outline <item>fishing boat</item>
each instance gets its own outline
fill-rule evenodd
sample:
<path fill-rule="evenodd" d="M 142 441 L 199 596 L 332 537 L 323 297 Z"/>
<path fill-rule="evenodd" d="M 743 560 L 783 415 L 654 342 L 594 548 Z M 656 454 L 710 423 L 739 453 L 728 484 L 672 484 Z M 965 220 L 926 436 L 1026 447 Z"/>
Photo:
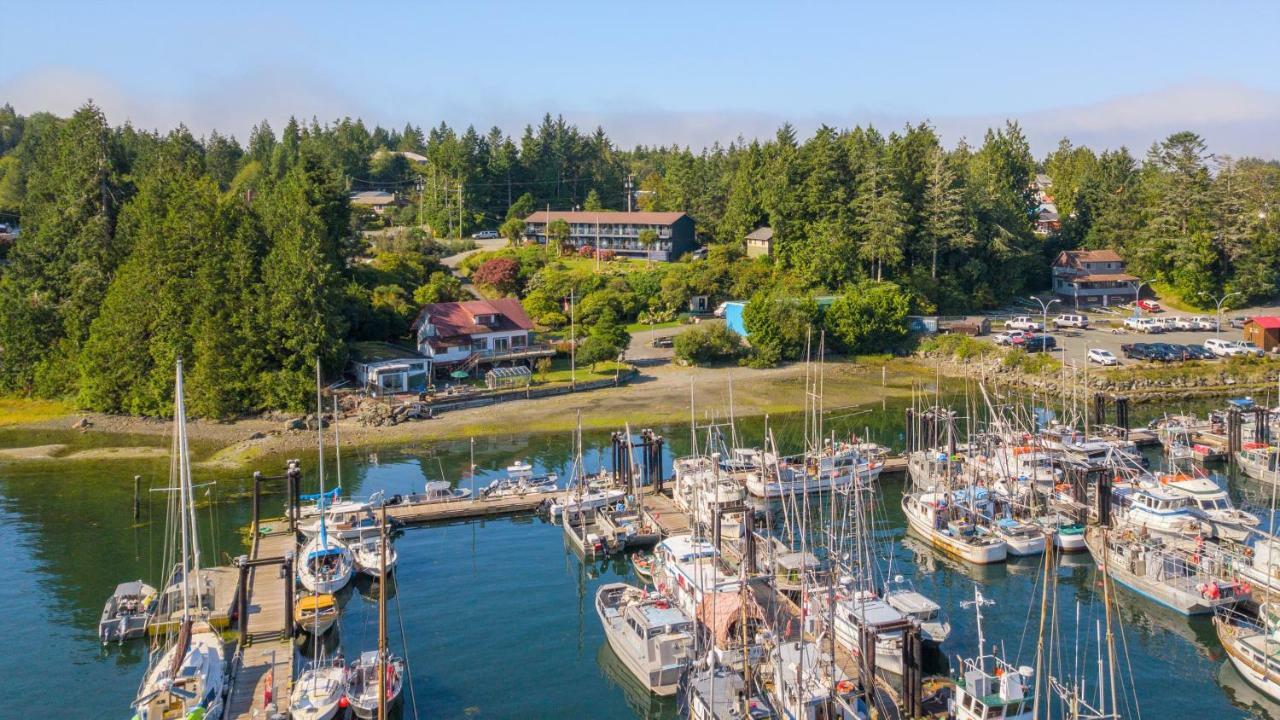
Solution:
<path fill-rule="evenodd" d="M 1275 482 L 1280 475 L 1280 449 L 1265 443 L 1252 442 L 1244 444 L 1240 450 L 1235 453 L 1236 464 L 1247 477 L 1260 482 Z"/>
<path fill-rule="evenodd" d="M 1220 568 L 1206 567 L 1213 558 L 1170 546 L 1161 538 L 1141 535 L 1130 528 L 1114 532 L 1095 526 L 1086 533 L 1086 543 L 1097 565 L 1116 582 L 1153 601 L 1187 615 L 1208 614 L 1220 607 L 1233 605 L 1249 596 L 1249 588 L 1243 583 L 1221 579 Z"/>
<path fill-rule="evenodd" d="M 313 662 L 294 682 L 290 698 L 289 717 L 295 720 L 329 720 L 337 716 L 342 709 L 346 688 L 346 670 L 337 663 L 322 662 Z"/>
<path fill-rule="evenodd" d="M 1000 517 L 989 523 L 995 537 L 1004 541 L 1008 547 L 1008 554 L 1015 556 L 1031 556 L 1043 553 L 1046 545 L 1046 534 L 1044 529 L 1035 524 L 1021 521 L 1010 517 Z"/>
<path fill-rule="evenodd" d="M 299 630 L 315 637 L 322 635 L 332 628 L 339 616 L 340 609 L 333 594 L 304 594 L 296 599 L 294 606 L 294 623 Z"/>
<path fill-rule="evenodd" d="M 780 643 L 771 654 L 772 679 L 771 702 L 787 720 L 863 720 L 869 716 L 861 702 L 856 696 L 857 685 L 834 661 L 830 654 L 822 650 L 816 642 L 807 640 L 793 640 Z"/>
<path fill-rule="evenodd" d="M 978 656 L 962 659 L 960 674 L 955 680 L 954 699 L 952 705 L 955 720 L 986 720 L 990 718 L 1002 718 L 1006 720 L 1035 720 L 1034 690 L 1031 684 L 1035 674 L 1033 668 L 1027 666 L 1015 667 L 993 652 L 989 654 L 984 653 L 985 643 L 982 608 L 993 603 L 983 597 L 979 586 L 974 584 L 974 600 L 961 603 L 975 608 Z"/>
<path fill-rule="evenodd" d="M 864 456 L 858 446 L 851 443 L 827 441 L 818 451 L 790 457 L 779 457 L 773 452 L 764 452 L 762 468 L 746 473 L 746 487 L 751 494 L 763 498 L 775 498 L 796 494 L 846 490 L 852 486 L 866 486 L 875 482 L 883 467 L 883 461 Z"/>
<path fill-rule="evenodd" d="M 385 541 L 383 534 L 379 533 L 367 533 L 350 547 L 357 570 L 366 575 L 376 577 L 380 574 L 380 564 L 382 557 L 382 544 L 386 542 L 386 564 L 388 573 L 396 566 L 397 556 L 394 545 L 387 536 Z"/>
<path fill-rule="evenodd" d="M 1172 494 L 1184 496 L 1189 513 L 1200 520 L 1202 525 L 1208 525 L 1211 530 L 1211 536 L 1241 542 L 1249 538 L 1262 522 L 1256 515 L 1236 508 L 1226 490 L 1209 478 L 1180 475 L 1160 477 L 1162 487 Z"/>
<path fill-rule="evenodd" d="M 1076 553 L 1086 551 L 1085 534 L 1086 526 L 1062 514 L 1054 514 L 1036 518 L 1036 522 L 1044 531 L 1052 536 L 1054 545 L 1059 550 L 1065 553 Z"/>
<path fill-rule="evenodd" d="M 119 584 L 105 604 L 100 617 L 99 630 L 100 640 L 104 645 L 113 641 L 122 643 L 126 641 L 144 636 L 149 622 L 153 615 L 157 598 L 157 590 L 139 580 Z"/>
<path fill-rule="evenodd" d="M 810 596 L 817 606 L 813 609 L 824 617 L 831 619 L 836 639 L 856 658 L 860 658 L 862 653 L 864 633 L 869 631 L 875 635 L 875 651 L 874 668 L 898 675 L 902 674 L 904 631 L 910 624 L 906 617 L 892 605 L 869 591 L 850 591 L 845 588 L 814 591 Z"/>
<path fill-rule="evenodd" d="M 966 561 L 976 564 L 988 564 L 1006 561 L 1008 553 L 1008 544 L 986 528 L 978 527 L 966 519 L 965 514 L 947 493 L 927 492 L 903 495 L 902 507 L 910 528 L 935 547 Z"/>
<path fill-rule="evenodd" d="M 171 504 L 170 519 L 177 519 L 179 541 L 175 547 L 180 553 L 177 573 L 181 579 L 182 613 L 176 636 L 150 655 L 148 668 L 133 705 L 138 720 L 161 720 L 197 718 L 220 720 L 224 711 L 227 665 L 222 638 L 209 623 L 206 612 L 192 602 L 192 578 L 200 578 L 200 555 L 194 499 L 191 489 L 191 473 L 186 425 L 182 361 L 177 362 L 174 396 L 174 447 L 171 477 L 177 493 Z"/>
<path fill-rule="evenodd" d="M 896 576 L 891 584 L 887 586 L 883 595 L 885 601 L 904 616 L 919 624 L 921 631 L 921 637 L 924 642 L 936 646 L 945 641 L 951 633 L 951 626 L 938 603 L 916 590 L 912 584 L 900 576 Z"/>
<path fill-rule="evenodd" d="M 765 697 L 753 691 L 739 672 L 725 665 L 700 663 L 691 670 L 684 686 L 681 705 L 687 708 L 689 720 L 769 720 L 778 717 Z"/>
<path fill-rule="evenodd" d="M 1205 533 L 1199 518 L 1192 514 L 1187 497 L 1180 493 L 1173 493 L 1161 487 L 1127 487 L 1113 487 L 1112 494 L 1116 517 L 1126 525 L 1171 538 L 1190 538 Z"/>
<path fill-rule="evenodd" d="M 1231 610 L 1216 613 L 1214 619 L 1215 629 L 1232 665 L 1249 684 L 1266 694 L 1273 701 L 1280 701 L 1280 610 L 1270 603 L 1262 603 L 1255 619 Z"/>
<path fill-rule="evenodd" d="M 609 645 L 630 671 L 653 693 L 659 695 L 674 695 L 681 677 L 694 655 L 694 625 L 689 616 L 667 598 L 623 583 L 607 583 L 596 592 L 595 605 Z"/>
<path fill-rule="evenodd" d="M 631 555 L 631 563 L 637 577 L 646 584 L 653 584 L 654 578 L 654 564 L 655 560 L 653 555 L 649 553 L 642 553 L 638 552 Z"/>
<path fill-rule="evenodd" d="M 712 593 L 736 591 L 739 586 L 739 577 L 726 571 L 721 561 L 719 551 L 708 541 L 689 535 L 677 535 L 665 539 L 656 546 L 654 581 L 660 593 L 669 594 L 686 614 L 694 616 L 704 597 Z"/>

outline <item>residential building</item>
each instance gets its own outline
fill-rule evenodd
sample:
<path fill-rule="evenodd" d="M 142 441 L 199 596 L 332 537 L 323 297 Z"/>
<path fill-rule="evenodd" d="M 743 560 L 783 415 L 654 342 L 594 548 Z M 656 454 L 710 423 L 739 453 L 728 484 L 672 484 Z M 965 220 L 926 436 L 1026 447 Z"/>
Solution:
<path fill-rule="evenodd" d="M 1280 346 L 1280 317 L 1272 316 L 1256 316 L 1247 320 L 1243 329 L 1243 339 L 1253 343 L 1267 352 L 1271 352 Z"/>
<path fill-rule="evenodd" d="M 1034 223 L 1034 231 L 1038 234 L 1043 235 L 1047 235 L 1061 230 L 1061 225 L 1060 216 L 1056 204 L 1049 202 L 1045 202 L 1037 207 Z"/>
<path fill-rule="evenodd" d="M 603 251 L 610 251 L 619 256 L 665 261 L 675 260 L 694 249 L 696 244 L 694 220 L 684 212 L 557 211 L 537 211 L 526 218 L 525 238 L 543 245 L 547 242 L 547 225 L 556 220 L 564 220 L 569 226 L 569 242 L 576 248 L 587 246 Z M 640 233 L 647 229 L 656 232 L 657 241 L 648 249 L 639 241 Z"/>
<path fill-rule="evenodd" d="M 383 342 L 359 342 L 352 345 L 351 373 L 357 384 L 375 396 L 412 392 L 422 392 L 430 385 L 432 370 L 431 360 L 412 350 Z"/>
<path fill-rule="evenodd" d="M 756 229 L 745 237 L 747 257 L 751 258 L 771 255 L 774 234 L 771 227 L 766 226 Z"/>
<path fill-rule="evenodd" d="M 360 207 L 367 207 L 380 214 L 387 208 L 398 204 L 398 199 L 394 193 L 378 190 L 357 192 L 350 194 L 350 205 Z"/>
<path fill-rule="evenodd" d="M 516 363 L 554 355 L 554 349 L 548 345 L 538 345 L 533 342 L 533 323 L 516 298 L 428 304 L 421 310 L 412 327 L 419 352 L 432 361 L 435 370 L 467 370 L 482 364 Z"/>
<path fill-rule="evenodd" d="M 1064 304 L 1075 309 L 1092 305 L 1108 306 L 1136 300 L 1137 278 L 1125 272 L 1125 262 L 1115 251 L 1109 250 L 1062 251 L 1054 261 L 1052 268 L 1053 292 Z"/>

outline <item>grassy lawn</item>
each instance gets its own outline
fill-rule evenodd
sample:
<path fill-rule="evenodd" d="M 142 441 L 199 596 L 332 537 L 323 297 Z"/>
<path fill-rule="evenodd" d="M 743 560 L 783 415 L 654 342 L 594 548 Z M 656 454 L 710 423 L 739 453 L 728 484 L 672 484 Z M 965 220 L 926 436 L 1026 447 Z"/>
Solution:
<path fill-rule="evenodd" d="M 636 322 L 625 326 L 626 331 L 631 334 L 643 331 L 667 329 L 680 326 L 682 324 L 680 320 L 667 321 L 669 322 L 653 323 L 654 324 Z"/>
<path fill-rule="evenodd" d="M 593 373 L 589 365 L 578 365 L 576 372 L 576 382 L 586 382 L 604 379 L 613 379 L 617 373 L 629 369 L 626 364 L 609 361 L 597 364 Z M 569 359 L 557 359 L 553 361 L 552 368 L 545 376 L 535 376 L 536 381 L 540 384 L 569 383 L 572 376 Z"/>
<path fill-rule="evenodd" d="M 1164 283 L 1154 282 L 1150 286 L 1158 297 L 1158 301 L 1169 310 L 1188 313 L 1198 313 L 1205 312 L 1206 308 L 1201 308 L 1183 300 L 1170 286 Z M 1212 312 L 1215 308 L 1211 306 L 1207 310 Z"/>
<path fill-rule="evenodd" d="M 0 398 L 0 427 L 36 422 L 64 416 L 73 412 L 74 408 L 68 403 L 63 401 L 20 398 Z"/>
<path fill-rule="evenodd" d="M 627 273 L 650 269 L 656 265 L 648 265 L 645 260 L 633 258 L 623 258 L 615 257 L 612 261 L 599 263 L 602 272 L 616 272 Z M 552 263 L 561 263 L 569 270 L 583 270 L 595 272 L 597 266 L 596 259 L 565 255 L 567 256 L 552 259 Z"/>

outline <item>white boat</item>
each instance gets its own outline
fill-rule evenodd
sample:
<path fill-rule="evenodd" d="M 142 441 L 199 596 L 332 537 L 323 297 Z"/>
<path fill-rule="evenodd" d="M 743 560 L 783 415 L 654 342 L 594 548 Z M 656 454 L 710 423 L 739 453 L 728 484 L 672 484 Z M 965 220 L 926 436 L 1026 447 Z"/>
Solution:
<path fill-rule="evenodd" d="M 202 608 L 193 605 L 192 578 L 200 578 L 200 553 L 187 438 L 182 361 L 177 362 L 174 398 L 174 457 L 172 479 L 178 494 L 172 508 L 177 516 L 179 541 L 178 591 L 182 598 L 182 614 L 177 633 L 172 642 L 151 654 L 147 671 L 133 705 L 138 720 L 163 720 L 198 717 L 207 720 L 220 720 L 224 711 L 227 665 L 222 638 L 210 625 Z"/>
<path fill-rule="evenodd" d="M 1245 475 L 1254 480 L 1266 483 L 1275 483 L 1280 475 L 1280 448 L 1262 443 L 1245 443 L 1241 450 L 1235 453 L 1236 464 Z"/>
<path fill-rule="evenodd" d="M 951 626 L 938 603 L 919 592 L 907 581 L 900 576 L 894 578 L 894 582 L 887 587 L 883 596 L 885 601 L 904 616 L 920 624 L 922 641 L 935 646 L 945 641 L 950 636 Z"/>
<path fill-rule="evenodd" d="M 1005 541 L 1008 547 L 1008 554 L 1015 556 L 1029 556 L 1043 554 L 1046 543 L 1046 534 L 1043 528 L 1035 524 L 1020 521 L 1013 518 L 1002 517 L 990 522 L 990 527 L 993 531 L 995 536 Z"/>
<path fill-rule="evenodd" d="M 986 564 L 1002 562 L 1008 558 L 1008 544 L 985 528 L 977 527 L 966 521 L 949 494 L 935 492 L 904 494 L 902 506 L 910 528 L 934 547 L 971 563 Z"/>
<path fill-rule="evenodd" d="M 1214 619 L 1215 629 L 1232 665 L 1249 684 L 1262 692 L 1273 701 L 1280 701 L 1280 619 L 1277 615 L 1278 610 L 1269 603 L 1265 603 L 1260 606 L 1257 619 L 1252 618 L 1233 612 L 1216 613 Z"/>
<path fill-rule="evenodd" d="M 556 520 L 565 514 L 576 515 L 616 504 L 626 498 L 626 491 L 619 489 L 587 489 L 580 493 L 567 495 L 559 501 L 554 502 L 549 505 L 549 512 L 551 519 Z"/>
<path fill-rule="evenodd" d="M 908 624 L 905 616 L 892 605 L 869 591 L 848 591 L 841 588 L 834 590 L 817 590 L 811 594 L 815 604 L 825 606 L 813 608 L 822 617 L 832 619 L 836 639 L 856 658 L 861 658 L 864 627 L 875 633 L 875 668 L 901 676 L 904 638 L 904 628 Z M 829 604 L 834 601 L 834 608 Z"/>
<path fill-rule="evenodd" d="M 1087 546 L 1085 542 L 1085 525 L 1076 522 L 1060 513 L 1036 518 L 1035 523 L 1052 536 L 1055 547 L 1065 553 L 1075 553 L 1087 551 Z"/>
<path fill-rule="evenodd" d="M 303 547 L 298 565 L 297 576 L 299 582 L 308 592 L 321 594 L 334 593 L 345 587 L 353 577 L 355 565 L 351 551 L 341 540 L 327 538 L 323 530 L 319 535 L 309 540 Z"/>
<path fill-rule="evenodd" d="M 350 668 L 347 675 L 347 696 L 351 710 L 356 717 L 366 720 L 377 717 L 379 697 L 378 677 L 385 675 L 385 705 L 388 710 L 400 700 L 406 673 L 405 661 L 392 655 L 385 662 L 380 659 L 377 651 L 365 651 Z"/>
<path fill-rule="evenodd" d="M 849 676 L 835 664 L 829 653 L 814 641 L 796 640 L 781 643 L 773 652 L 772 664 L 773 680 L 771 691 L 771 703 L 779 709 L 782 717 L 788 720 L 864 720 L 868 715 L 856 695 L 857 686 Z"/>
<path fill-rule="evenodd" d="M 666 597 L 622 583 L 607 583 L 596 592 L 595 605 L 610 647 L 631 673 L 653 693 L 659 695 L 674 695 L 681 677 L 693 659 L 694 645 L 694 625 L 690 617 Z"/>
<path fill-rule="evenodd" d="M 468 499 L 471 495 L 471 490 L 466 488 L 453 488 L 449 481 L 430 481 L 426 482 L 423 496 L 413 496 L 409 499 L 410 504 L 424 504 L 448 502 L 453 502 Z"/>
<path fill-rule="evenodd" d="M 331 537 L 346 540 L 355 539 L 366 533 L 379 531 L 378 517 L 375 511 L 380 505 L 380 501 L 376 504 L 371 502 L 347 501 L 333 504 L 325 507 L 324 514 L 326 530 Z M 320 514 L 318 510 L 306 522 L 298 523 L 297 530 L 306 537 L 312 537 L 320 533 Z"/>
<path fill-rule="evenodd" d="M 346 670 L 336 665 L 324 663 L 311 666 L 302 672 L 294 682 L 290 699 L 289 716 L 294 720 L 329 720 L 339 714 L 346 689 Z"/>
<path fill-rule="evenodd" d="M 747 686 L 743 676 L 732 668 L 718 664 L 709 667 L 705 664 L 700 664 L 691 669 L 685 688 L 682 706 L 687 707 L 689 720 L 770 720 L 777 717 L 766 698 L 753 693 Z"/>
<path fill-rule="evenodd" d="M 854 486 L 865 487 L 875 482 L 883 467 L 883 460 L 865 456 L 855 444 L 827 442 L 820 451 L 797 456 L 779 457 L 772 452 L 763 453 L 763 466 L 746 474 L 746 487 L 751 494 L 763 498 L 778 498 L 786 495 L 846 490 Z"/>
<path fill-rule="evenodd" d="M 382 533 L 368 533 L 352 544 L 351 550 L 356 567 L 363 574 L 375 577 L 379 576 L 382 557 Z M 388 537 L 386 552 L 386 568 L 388 573 L 393 570 L 397 559 L 394 543 Z"/>
<path fill-rule="evenodd" d="M 1227 491 L 1209 478 L 1182 475 L 1160 477 L 1161 486 L 1172 494 L 1185 496 L 1190 515 L 1200 519 L 1202 523 L 1211 526 L 1211 536 L 1241 542 L 1247 539 L 1262 522 L 1257 516 L 1235 507 Z"/>
<path fill-rule="evenodd" d="M 1002 718 L 1006 720 L 1035 720 L 1034 706 L 1033 669 L 1027 666 L 1015 667 L 995 654 L 983 654 L 984 643 L 982 607 L 993 603 L 983 598 L 979 587 L 975 583 L 973 600 L 961 604 L 974 607 L 979 654 L 975 657 L 962 659 L 960 675 L 956 680 L 952 708 L 955 720 L 987 720 L 991 718 Z"/>
<path fill-rule="evenodd" d="M 1241 582 L 1220 580 L 1222 569 L 1213 565 L 1213 558 L 1173 547 L 1156 537 L 1141 538 L 1131 530 L 1108 532 L 1102 528 L 1092 527 L 1086 534 L 1089 549 L 1099 568 L 1108 573 L 1115 582 L 1148 599 L 1188 615 L 1207 614 L 1222 606 L 1230 606 L 1249 597 L 1249 589 Z"/>
<path fill-rule="evenodd" d="M 704 597 L 719 592 L 736 592 L 741 581 L 737 574 L 728 572 L 721 563 L 719 553 L 711 542 L 688 535 L 677 535 L 663 540 L 656 546 L 653 578 L 658 591 L 673 598 L 683 611 L 690 616 L 695 616 Z"/>
<path fill-rule="evenodd" d="M 118 584 L 112 595 L 106 602 L 100 617 L 99 630 L 100 640 L 104 645 L 111 641 L 122 642 L 141 637 L 145 634 L 156 605 L 157 593 L 155 589 L 140 580 Z"/>
<path fill-rule="evenodd" d="M 1115 487 L 1112 492 L 1114 500 L 1113 511 L 1117 519 L 1128 525 L 1171 538 L 1188 538 L 1207 533 L 1196 516 L 1192 514 L 1188 500 L 1184 494 L 1170 492 L 1160 487 Z"/>

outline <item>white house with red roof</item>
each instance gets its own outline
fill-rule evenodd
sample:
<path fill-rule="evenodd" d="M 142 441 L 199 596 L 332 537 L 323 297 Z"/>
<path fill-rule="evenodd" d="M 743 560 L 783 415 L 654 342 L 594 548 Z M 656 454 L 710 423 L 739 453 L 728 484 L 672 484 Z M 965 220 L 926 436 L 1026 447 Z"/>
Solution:
<path fill-rule="evenodd" d="M 554 348 L 533 343 L 533 323 L 518 300 L 514 298 L 427 304 L 421 311 L 412 326 L 419 352 L 431 360 L 436 370 L 451 369 L 469 369 L 479 364 L 513 363 L 554 354 Z"/>

